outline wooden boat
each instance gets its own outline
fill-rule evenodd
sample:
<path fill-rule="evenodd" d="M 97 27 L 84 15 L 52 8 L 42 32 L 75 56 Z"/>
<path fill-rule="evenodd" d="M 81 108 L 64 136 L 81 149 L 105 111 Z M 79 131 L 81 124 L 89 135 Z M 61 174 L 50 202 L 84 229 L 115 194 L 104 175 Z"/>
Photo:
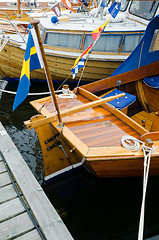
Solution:
<path fill-rule="evenodd" d="M 45 0 L 46 1 L 40 0 L 25 0 L 21 1 L 17 0 L 1 0 L 0 3 L 0 7 L 1 11 L 5 12 L 8 16 L 15 14 L 16 10 L 17 12 L 18 5 L 20 9 L 21 7 L 21 11 L 25 12 L 33 10 L 37 10 L 49 8 L 51 6 L 55 3 L 55 1 L 51 1 Z"/>
<path fill-rule="evenodd" d="M 127 58 L 137 45 L 144 33 L 146 26 L 152 16 L 153 17 L 158 12 L 158 5 L 155 4 L 147 20 L 141 15 L 136 16 L 138 13 L 133 14 L 135 8 L 133 2 L 131 3 L 127 2 L 123 7 L 115 19 L 110 22 L 102 34 L 89 57 L 81 81 L 85 81 L 90 82 L 110 76 L 119 65 Z M 45 52 L 52 78 L 55 81 L 62 81 L 68 78 L 68 80 L 72 81 L 72 75 L 70 70 L 72 67 L 76 58 L 93 42 L 91 33 L 105 22 L 108 16 L 109 15 L 104 16 L 103 19 L 88 16 L 83 19 L 75 17 L 69 18 L 67 16 L 56 24 L 51 23 L 51 18 L 40 18 L 40 23 L 41 35 L 44 46 Z M 7 42 L 0 55 L 0 71 L 2 76 L 9 79 L 15 78 L 19 79 L 25 48 L 25 44 L 14 42 L 13 38 L 12 36 L 12 41 Z M 38 70 L 31 74 L 31 79 L 45 80 L 45 76 L 44 71 Z M 75 78 L 75 82 L 79 80 L 81 73 L 81 69 Z M 152 9 L 149 5 L 149 11 Z M 130 12 L 128 17 L 128 12 Z M 15 36 L 16 41 L 17 36 Z"/>
<path fill-rule="evenodd" d="M 45 182 L 63 173 L 73 170 L 82 165 L 87 168 L 90 172 L 98 177 L 103 178 L 133 177 L 143 175 L 144 155 L 141 146 L 146 145 L 150 151 L 154 145 L 153 151 L 151 154 L 150 175 L 159 175 L 159 106 L 156 102 L 156 107 L 158 112 L 150 113 L 143 111 L 138 100 L 128 107 L 128 114 L 134 114 L 131 118 L 125 114 L 125 110 L 120 110 L 112 104 L 112 100 L 117 98 L 117 102 L 125 102 L 129 96 L 122 97 L 124 93 L 117 95 L 108 97 L 108 90 L 112 90 L 112 87 L 116 86 L 116 82 L 120 80 L 123 87 L 127 90 L 131 89 L 135 92 L 135 84 L 148 77 L 154 77 L 159 75 L 159 61 L 153 56 L 149 64 L 145 63 L 137 68 L 106 79 L 76 88 L 73 93 L 76 97 L 65 87 L 63 93 L 55 97 L 55 108 L 50 97 L 43 98 L 31 102 L 31 105 L 38 111 L 39 115 L 33 116 L 30 120 L 25 122 L 28 129 L 34 128 L 38 136 L 40 142 L 43 155 Z M 159 28 L 159 16 L 156 16 L 149 24 L 145 33 L 145 36 L 153 34 L 150 41 L 154 43 L 154 53 L 158 56 L 159 52 L 158 43 L 154 41 L 156 38 L 156 33 Z M 130 136 L 135 138 L 135 143 L 139 141 L 139 148 L 134 151 L 123 146 L 123 139 L 130 139 L 129 145 L 131 149 L 132 141 Z M 153 101 L 159 92 L 159 89 L 156 89 L 157 93 L 151 100 Z M 134 51 L 131 56 L 137 56 Z M 137 110 L 139 105 L 140 111 Z"/>

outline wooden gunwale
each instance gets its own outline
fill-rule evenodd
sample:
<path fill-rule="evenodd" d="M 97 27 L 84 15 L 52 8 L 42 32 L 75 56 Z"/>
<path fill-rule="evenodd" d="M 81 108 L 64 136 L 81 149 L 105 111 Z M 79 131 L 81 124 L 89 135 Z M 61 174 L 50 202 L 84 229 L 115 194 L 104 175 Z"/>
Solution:
<path fill-rule="evenodd" d="M 159 74 L 159 61 L 155 62 L 145 66 L 139 68 L 122 74 L 117 75 L 91 83 L 88 84 L 81 87 L 82 88 L 89 91 L 93 93 L 111 88 L 112 87 L 116 86 L 116 83 L 119 79 L 121 81 L 121 85 L 136 81 L 142 79 L 143 79 L 146 77 L 150 77 Z"/>

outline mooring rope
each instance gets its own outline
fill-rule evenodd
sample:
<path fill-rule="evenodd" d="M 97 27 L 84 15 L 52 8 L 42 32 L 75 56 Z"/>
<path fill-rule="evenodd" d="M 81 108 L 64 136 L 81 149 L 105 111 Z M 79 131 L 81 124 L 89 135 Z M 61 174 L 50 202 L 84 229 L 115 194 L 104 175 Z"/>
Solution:
<path fill-rule="evenodd" d="M 42 92 L 40 93 L 28 93 L 28 95 L 36 96 L 37 95 L 48 95 L 49 94 L 50 96 L 50 92 Z M 17 92 L 11 91 L 0 89 L 1 92 L 7 93 L 11 94 L 16 95 Z M 55 93 L 59 93 L 63 91 L 62 90 L 56 90 Z"/>
<path fill-rule="evenodd" d="M 146 191 L 147 187 L 149 171 L 151 156 L 152 151 L 153 153 L 154 147 L 153 145 L 151 148 L 146 146 L 145 143 L 131 136 L 124 136 L 121 138 L 121 142 L 124 147 L 132 151 L 136 151 L 140 149 L 140 143 L 142 144 L 141 149 L 143 150 L 144 156 L 144 165 L 143 182 L 143 190 L 142 203 L 141 208 L 139 225 L 138 236 L 138 240 L 143 240 L 144 222 L 145 204 Z"/>
<path fill-rule="evenodd" d="M 145 205 L 146 190 L 147 188 L 148 177 L 150 164 L 151 154 L 154 149 L 155 148 L 150 148 L 149 150 L 146 146 L 142 146 L 142 149 L 144 153 L 144 168 L 143 185 L 143 192 L 142 201 L 140 217 L 139 227 L 138 236 L 138 240 L 143 240 L 144 223 L 144 219 Z"/>

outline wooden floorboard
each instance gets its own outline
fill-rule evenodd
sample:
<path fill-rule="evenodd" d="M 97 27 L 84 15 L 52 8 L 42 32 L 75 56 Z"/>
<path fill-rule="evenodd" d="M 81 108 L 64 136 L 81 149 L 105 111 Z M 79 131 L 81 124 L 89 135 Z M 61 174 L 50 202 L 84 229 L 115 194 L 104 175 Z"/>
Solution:
<path fill-rule="evenodd" d="M 4 203 L 0 205 L 0 222 L 5 221 L 8 219 L 9 219 L 24 212 L 25 212 L 25 210 L 19 198 L 18 197 L 16 198 L 11 200 Z"/>
<path fill-rule="evenodd" d="M 25 234 L 20 236 L 20 237 L 15 238 L 15 240 L 41 240 L 41 238 L 35 229 L 27 233 L 25 233 Z"/>
<path fill-rule="evenodd" d="M 3 162 L 1 160 L 0 165 L 0 174 L 7 171 L 5 166 Z"/>
<path fill-rule="evenodd" d="M 17 194 L 12 184 L 10 184 L 6 186 L 0 188 L 0 204 L 1 204 L 7 201 L 12 200 L 12 199 L 17 197 Z"/>
<path fill-rule="evenodd" d="M 25 233 L 34 229 L 34 226 L 27 213 L 23 213 L 8 220 L 1 223 L 0 226 L 1 239 L 14 239 L 12 238 L 17 237 Z"/>
<path fill-rule="evenodd" d="M 1 173 L 0 176 L 0 187 L 6 186 L 7 185 L 11 183 L 11 181 L 7 172 L 3 172 L 5 173 Z"/>

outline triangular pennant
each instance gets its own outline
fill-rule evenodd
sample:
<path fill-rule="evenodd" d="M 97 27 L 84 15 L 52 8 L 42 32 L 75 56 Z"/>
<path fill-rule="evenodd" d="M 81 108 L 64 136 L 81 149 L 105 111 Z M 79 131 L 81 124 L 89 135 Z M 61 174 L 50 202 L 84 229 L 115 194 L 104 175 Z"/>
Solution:
<path fill-rule="evenodd" d="M 57 16 L 59 16 L 57 17 L 61 16 L 60 6 L 59 2 L 57 3 L 50 8 L 56 15 Z"/>

